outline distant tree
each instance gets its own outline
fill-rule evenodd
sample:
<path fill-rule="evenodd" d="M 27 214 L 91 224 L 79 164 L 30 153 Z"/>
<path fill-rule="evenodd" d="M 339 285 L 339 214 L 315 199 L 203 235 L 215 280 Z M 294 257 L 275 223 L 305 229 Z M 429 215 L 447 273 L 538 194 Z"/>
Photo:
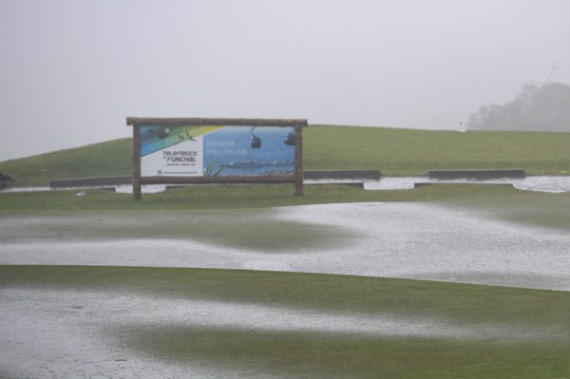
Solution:
<path fill-rule="evenodd" d="M 541 86 L 533 84 L 524 84 L 518 96 L 514 100 L 503 105 L 490 105 L 482 106 L 477 113 L 471 115 L 467 123 L 467 128 L 474 130 L 511 130 L 534 131 L 549 131 L 570 132 L 570 86 L 562 83 L 548 83 Z"/>

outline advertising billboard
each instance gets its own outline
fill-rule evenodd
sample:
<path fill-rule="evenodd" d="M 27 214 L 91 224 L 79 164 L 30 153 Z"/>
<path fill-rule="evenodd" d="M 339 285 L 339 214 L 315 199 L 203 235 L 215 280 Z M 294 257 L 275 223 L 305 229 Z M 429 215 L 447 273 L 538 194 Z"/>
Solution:
<path fill-rule="evenodd" d="M 189 177 L 210 177 L 293 176 L 295 172 L 295 127 L 261 126 L 204 125 L 172 126 L 144 125 L 140 125 L 140 152 L 141 176 L 146 177 L 174 176 Z"/>

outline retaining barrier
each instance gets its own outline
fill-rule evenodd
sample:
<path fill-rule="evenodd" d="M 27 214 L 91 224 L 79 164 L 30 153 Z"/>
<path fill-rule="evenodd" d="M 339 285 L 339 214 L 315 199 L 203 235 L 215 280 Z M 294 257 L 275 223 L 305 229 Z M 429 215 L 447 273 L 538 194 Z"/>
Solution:
<path fill-rule="evenodd" d="M 509 178 L 520 178 L 525 177 L 525 171 L 522 169 L 468 169 L 466 170 L 431 170 L 427 173 L 429 178 L 438 179 L 459 179 L 463 178 L 480 179 Z"/>

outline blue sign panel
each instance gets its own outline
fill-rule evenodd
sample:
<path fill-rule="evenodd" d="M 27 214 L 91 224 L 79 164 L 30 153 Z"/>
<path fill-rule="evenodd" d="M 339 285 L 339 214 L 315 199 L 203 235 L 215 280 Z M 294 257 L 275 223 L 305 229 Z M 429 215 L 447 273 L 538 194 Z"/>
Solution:
<path fill-rule="evenodd" d="M 142 125 L 141 130 L 141 172 L 143 176 L 275 176 L 294 175 L 295 165 L 295 127 L 245 126 L 187 126 L 167 127 Z"/>
<path fill-rule="evenodd" d="M 294 144 L 295 140 L 294 127 L 234 127 L 228 126 L 204 136 L 204 175 L 235 176 L 256 176 L 293 175 L 294 171 L 295 151 Z"/>

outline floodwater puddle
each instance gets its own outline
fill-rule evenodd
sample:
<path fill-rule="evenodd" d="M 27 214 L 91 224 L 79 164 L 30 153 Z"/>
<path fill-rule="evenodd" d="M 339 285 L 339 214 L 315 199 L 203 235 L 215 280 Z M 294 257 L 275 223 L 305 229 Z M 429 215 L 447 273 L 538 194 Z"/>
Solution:
<path fill-rule="evenodd" d="M 188 299 L 166 296 L 153 296 L 141 291 L 137 293 L 124 293 L 111 287 L 105 290 L 26 287 L 0 287 L 2 309 L 0 320 L 0 346 L 4 347 L 0 359 L 0 366 L 9 370 L 10 377 L 67 377 L 71 373 L 76 377 L 95 377 L 101 373 L 120 373 L 128 378 L 145 377 L 167 378 L 174 377 L 232 377 L 234 372 L 230 363 L 240 372 L 250 367 L 250 362 L 241 362 L 239 351 L 247 348 L 247 359 L 255 358 L 262 365 L 250 374 L 256 377 L 267 377 L 266 368 L 279 354 L 305 348 L 323 352 L 323 347 L 334 346 L 345 354 L 366 344 L 386 344 L 390 350 L 404 338 L 413 338 L 416 343 L 427 343 L 439 339 L 460 342 L 465 339 L 471 343 L 503 342 L 531 343 L 560 340 L 560 329 L 529 323 L 506 325 L 502 322 L 469 322 L 458 318 L 456 322 L 430 314 L 412 315 L 361 312 L 357 306 L 349 314 L 322 309 L 283 306 L 231 301 Z M 333 356 L 339 351 L 328 352 L 325 348 L 324 353 Z"/>
<path fill-rule="evenodd" d="M 183 216 L 154 216 L 148 221 L 136 214 L 129 215 L 106 213 L 104 221 L 99 217 L 60 216 L 56 223 L 49 218 L 42 221 L 32 217 L 0 219 L 0 264 L 104 265 L 247 269 L 305 272 L 459 281 L 487 284 L 563 290 L 570 290 L 570 262 L 567 258 L 570 240 L 566 230 L 537 228 L 532 226 L 495 219 L 468 210 L 432 203 L 348 203 L 288 207 L 240 213 L 214 212 L 202 217 L 200 212 L 189 212 Z"/>
<path fill-rule="evenodd" d="M 270 210 L 253 211 L 152 213 L 147 216 L 139 213 L 103 214 L 61 215 L 57 217 L 28 216 L 0 217 L 0 254 L 21 251 L 20 247 L 41 244 L 42 256 L 46 257 L 55 252 L 71 248 L 77 252 L 110 248 L 123 252 L 128 247 L 145 250 L 144 245 L 148 243 L 155 249 L 166 250 L 183 246 L 185 250 L 215 250 L 222 248 L 268 253 L 305 251 L 311 249 L 318 251 L 345 245 L 358 236 L 345 229 L 316 223 L 274 219 Z"/>

